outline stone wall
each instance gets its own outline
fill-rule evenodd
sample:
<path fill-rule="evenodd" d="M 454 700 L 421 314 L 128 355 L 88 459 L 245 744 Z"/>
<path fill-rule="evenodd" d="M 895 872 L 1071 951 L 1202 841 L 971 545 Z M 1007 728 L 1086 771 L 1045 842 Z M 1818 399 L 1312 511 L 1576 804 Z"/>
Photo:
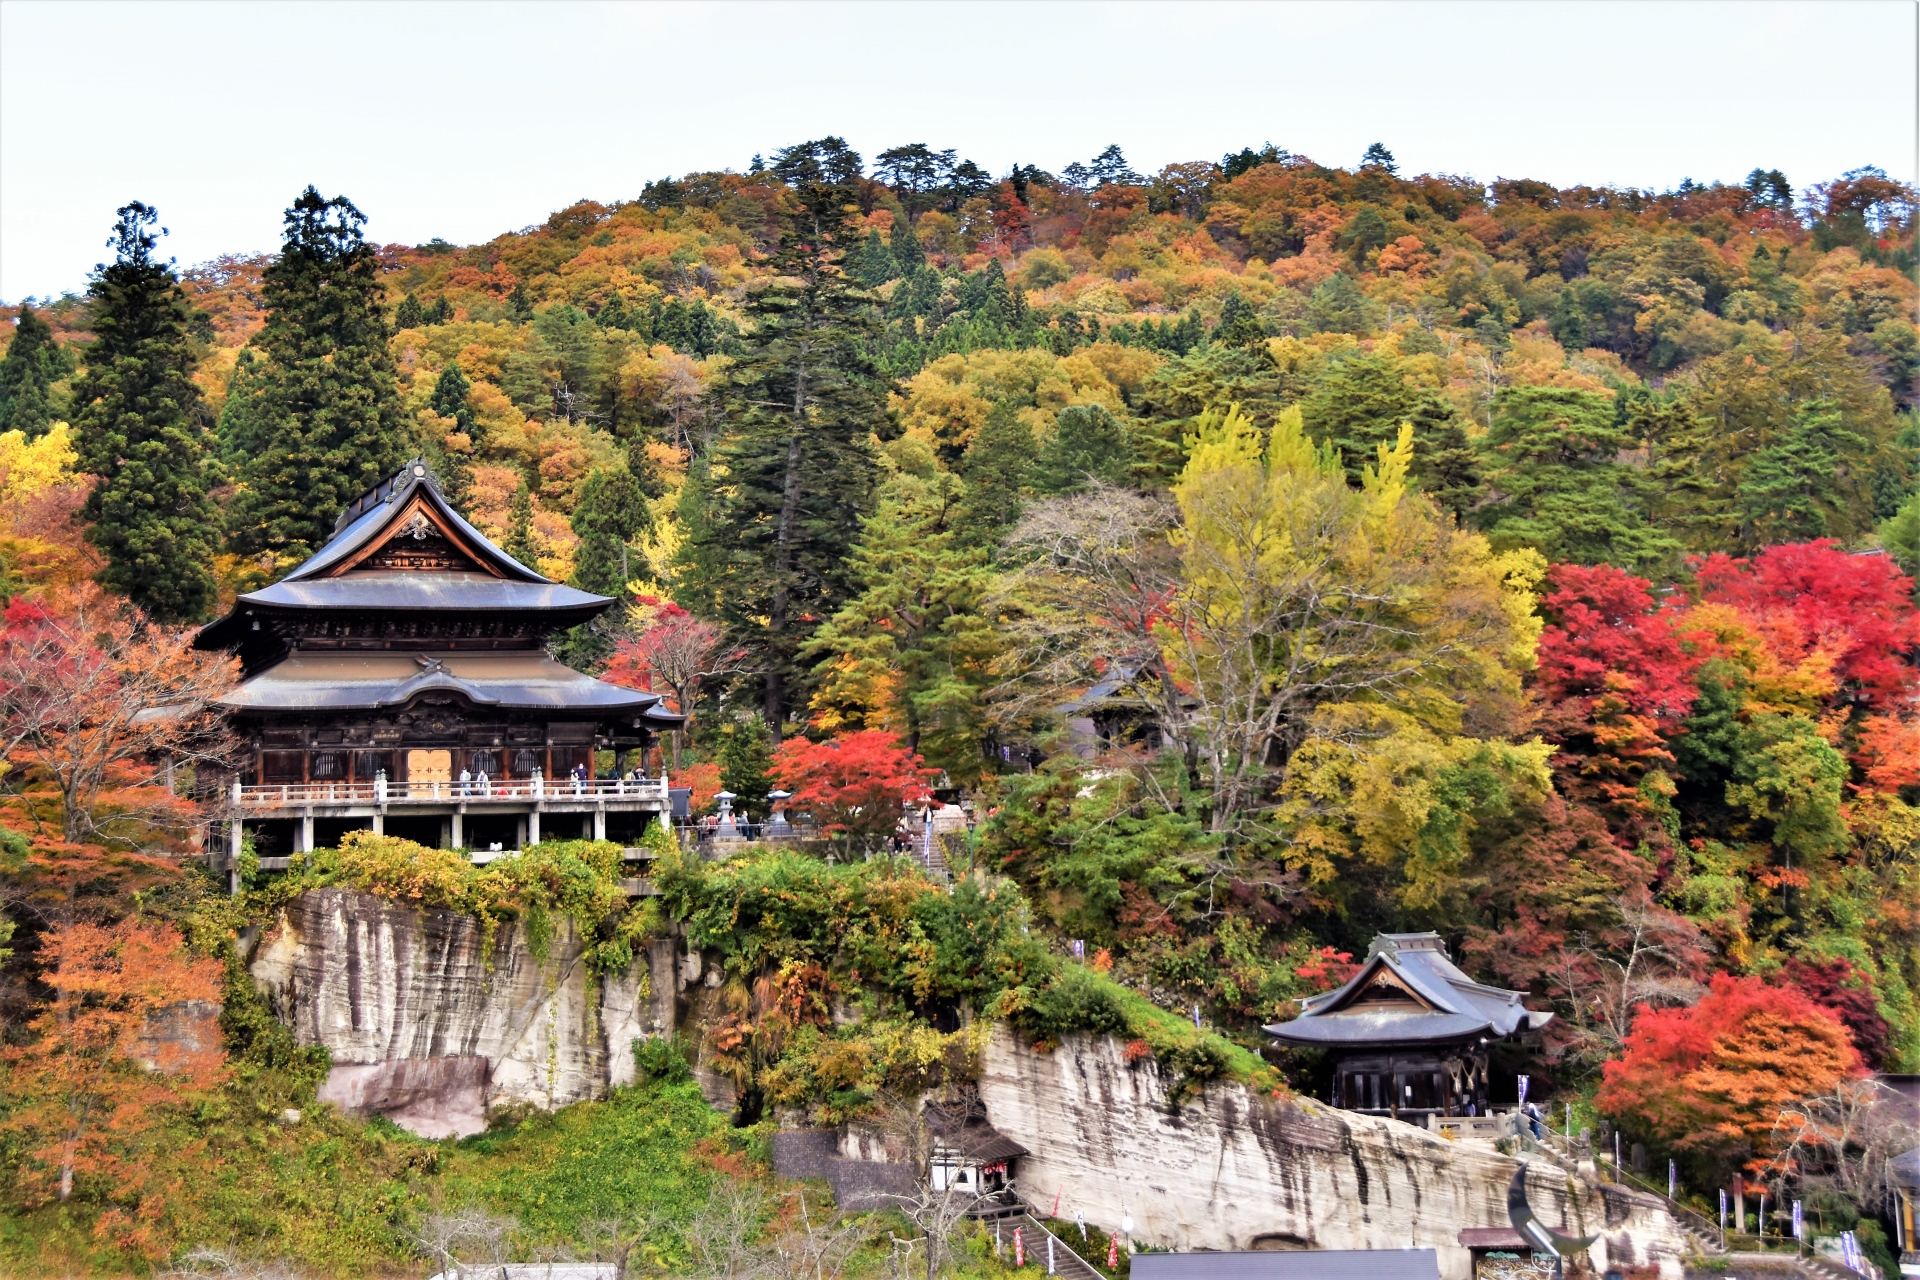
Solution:
<path fill-rule="evenodd" d="M 335 1068 L 320 1097 L 351 1110 L 379 1112 L 431 1136 L 479 1131 L 489 1106 L 520 1102 L 549 1109 L 600 1094 L 633 1078 L 632 1040 L 673 1030 L 674 990 L 670 944 L 639 957 L 627 973 L 589 980 L 573 921 L 558 917 L 544 957 L 535 956 L 521 924 L 503 925 L 487 949 L 479 919 L 338 889 L 310 891 L 291 901 L 255 951 L 251 971 L 276 1015 L 291 1026 L 300 1043 L 327 1046 Z M 664 956 L 669 969 L 653 977 Z"/>
<path fill-rule="evenodd" d="M 1028 1202 L 1049 1209 L 1057 1193 L 1062 1217 L 1079 1212 L 1111 1231 L 1129 1213 L 1139 1241 L 1181 1250 L 1434 1248 L 1448 1280 L 1468 1280 L 1471 1257 L 1457 1242 L 1460 1228 L 1510 1225 L 1504 1198 L 1517 1162 L 1478 1144 L 1453 1143 L 1408 1124 L 1342 1112 L 1312 1101 L 1263 1097 L 1238 1084 L 1212 1084 L 1196 1099 L 1170 1109 L 1164 1079 L 1153 1061 L 1129 1066 L 1116 1040 L 1072 1036 L 1055 1052 L 1036 1055 L 1002 1027 L 995 1029 L 984 1057 L 979 1091 L 993 1125 L 1031 1151 L 1017 1166 L 1019 1188 Z M 1622 1188 L 1585 1186 L 1555 1168 L 1538 1164 L 1529 1172 L 1530 1201 L 1541 1220 L 1570 1236 L 1601 1235 L 1592 1252 L 1596 1266 L 1659 1266 L 1662 1276 L 1680 1277 L 1685 1235 L 1658 1199 Z"/>

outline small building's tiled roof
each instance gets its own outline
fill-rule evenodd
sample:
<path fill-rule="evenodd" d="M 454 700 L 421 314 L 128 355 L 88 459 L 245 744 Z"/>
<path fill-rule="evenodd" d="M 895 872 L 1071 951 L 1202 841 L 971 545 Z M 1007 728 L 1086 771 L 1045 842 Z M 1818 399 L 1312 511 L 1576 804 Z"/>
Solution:
<path fill-rule="evenodd" d="M 948 1105 L 932 1104 L 927 1109 L 928 1124 L 941 1145 L 983 1165 L 1030 1155 L 1027 1148 L 998 1131 L 975 1102 Z"/>
<path fill-rule="evenodd" d="M 1278 1039 L 1304 1045 L 1433 1043 L 1465 1040 L 1479 1035 L 1504 1036 L 1545 1025 L 1554 1015 L 1526 1009 L 1520 993 L 1477 983 L 1452 963 L 1438 934 L 1378 934 L 1362 969 L 1338 989 L 1304 1000 L 1299 1018 L 1264 1028 Z M 1362 999 L 1383 989 L 1399 992 L 1402 998 Z"/>
<path fill-rule="evenodd" d="M 1890 1163 L 1893 1181 L 1898 1185 L 1910 1192 L 1920 1193 L 1920 1147 L 1894 1158 Z"/>

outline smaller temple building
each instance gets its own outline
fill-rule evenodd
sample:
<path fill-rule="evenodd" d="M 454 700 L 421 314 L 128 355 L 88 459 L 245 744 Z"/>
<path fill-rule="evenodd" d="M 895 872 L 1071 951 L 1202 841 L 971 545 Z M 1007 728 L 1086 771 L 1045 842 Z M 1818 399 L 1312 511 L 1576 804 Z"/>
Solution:
<path fill-rule="evenodd" d="M 990 1122 L 975 1096 L 953 1104 L 929 1104 L 925 1113 L 933 1141 L 928 1172 L 930 1188 L 937 1192 L 952 1190 L 981 1197 L 970 1211 L 973 1217 L 994 1217 L 1020 1212 L 1024 1208 L 1015 1191 L 1015 1167 L 1019 1159 L 1030 1154 L 1025 1147 L 1000 1132 Z"/>
<path fill-rule="evenodd" d="M 1326 1050 L 1333 1059 L 1331 1104 L 1344 1109 L 1425 1124 L 1429 1116 L 1486 1115 L 1492 1103 L 1490 1049 L 1498 1041 L 1519 1041 L 1544 1027 L 1555 1015 L 1525 1008 L 1520 993 L 1476 983 L 1450 961 L 1444 942 L 1437 933 L 1378 934 L 1360 971 L 1338 989 L 1303 1000 L 1300 1017 L 1264 1028 L 1279 1042 L 1292 1046 Z"/>

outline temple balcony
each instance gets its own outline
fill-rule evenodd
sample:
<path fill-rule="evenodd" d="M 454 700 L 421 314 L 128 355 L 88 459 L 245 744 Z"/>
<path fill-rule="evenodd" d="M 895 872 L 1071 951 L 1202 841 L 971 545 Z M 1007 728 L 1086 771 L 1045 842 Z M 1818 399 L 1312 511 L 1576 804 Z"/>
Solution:
<path fill-rule="evenodd" d="M 638 849 L 647 824 L 668 821 L 672 802 L 667 778 L 548 780 L 536 776 L 492 781 L 316 782 L 249 785 L 235 781 L 227 796 L 224 837 L 208 842 L 211 865 L 229 871 L 231 886 L 237 890 L 239 858 L 246 837 L 251 836 L 263 871 L 287 870 L 289 856 L 334 844 L 348 831 L 358 829 L 407 838 L 426 845 L 466 850 L 476 865 L 546 839 L 613 840 Z M 637 880 L 628 887 L 630 892 L 650 892 Z"/>
<path fill-rule="evenodd" d="M 550 780 L 536 777 L 486 781 L 318 782 L 247 785 L 235 781 L 230 794 L 232 814 L 241 818 L 370 817 L 382 812 L 525 811 L 531 806 L 545 812 L 590 812 L 599 808 L 626 812 L 667 810 L 671 804 L 667 778 L 626 779 Z"/>

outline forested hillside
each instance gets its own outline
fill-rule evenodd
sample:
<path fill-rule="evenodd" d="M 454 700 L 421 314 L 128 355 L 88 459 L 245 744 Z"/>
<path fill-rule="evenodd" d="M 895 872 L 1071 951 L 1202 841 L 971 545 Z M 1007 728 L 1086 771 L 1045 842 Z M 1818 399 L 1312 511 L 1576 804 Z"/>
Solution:
<path fill-rule="evenodd" d="M 529 565 L 625 603 L 560 646 L 578 668 L 665 692 L 694 719 L 663 762 L 704 801 L 724 785 L 756 813 L 776 782 L 800 794 L 853 850 L 885 839 L 870 817 L 928 782 L 988 814 L 960 860 L 1023 895 L 1043 951 L 1083 950 L 1115 982 L 1257 1048 L 1258 1029 L 1341 977 L 1377 929 L 1439 929 L 1477 978 L 1525 989 L 1560 1013 L 1542 1083 L 1688 1164 L 1696 1184 L 1782 1159 L 1781 1108 L 1832 1097 L 1864 1069 L 1920 1070 L 1920 478 L 1915 192 L 1868 168 L 1796 191 L 1778 171 L 1664 192 L 1400 173 L 1385 146 L 1342 168 L 1267 146 L 1136 174 L 1117 146 L 1055 174 L 1022 164 L 1002 176 L 920 143 L 863 158 L 829 137 L 733 169 L 666 178 L 479 245 L 372 246 L 346 197 L 297 196 L 280 255 L 166 267 L 153 211 L 130 204 L 89 294 L 18 309 L 0 372 L 0 536 L 16 689 L 29 684 L 23 637 L 129 601 L 166 628 L 201 622 L 311 554 L 343 503 L 417 453 L 472 521 Z M 121 774 L 81 796 L 14 733 L 6 824 L 136 859 L 179 848 L 87 807 L 122 803 Z M 1025 968 L 960 984 L 1046 1034 L 1099 1021 Z M 850 1087 L 777 1038 L 738 1050 L 741 1077 L 797 1103 Z M 801 986 L 919 981 L 865 972 L 825 933 L 787 936 L 765 962 Z M 40 899 L 121 901 L 152 872 L 120 869 L 111 889 L 44 871 Z M 690 920 L 727 888 L 695 877 L 677 891 Z M 740 1019 L 757 969 L 740 962 Z"/>

